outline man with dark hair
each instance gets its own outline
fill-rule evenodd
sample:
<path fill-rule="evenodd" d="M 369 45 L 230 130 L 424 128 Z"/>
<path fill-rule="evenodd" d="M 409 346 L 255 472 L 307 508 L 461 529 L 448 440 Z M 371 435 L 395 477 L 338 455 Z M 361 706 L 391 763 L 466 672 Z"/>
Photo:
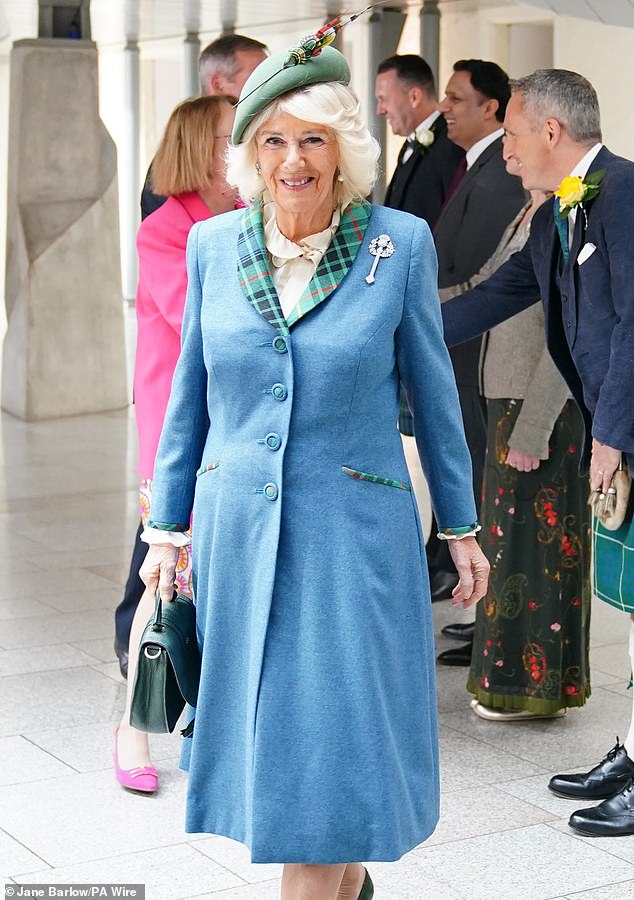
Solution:
<path fill-rule="evenodd" d="M 211 96 L 228 96 L 233 100 L 238 97 L 244 84 L 251 73 L 268 55 L 268 48 L 258 40 L 239 34 L 226 34 L 216 39 L 203 49 L 199 57 L 199 74 L 201 93 Z M 140 539 L 143 525 L 139 525 L 135 539 L 128 578 L 125 586 L 123 599 L 115 611 L 115 652 L 118 658 L 122 676 L 127 678 L 129 634 L 133 617 L 145 587 L 138 574 L 148 547 Z M 153 193 L 151 185 L 151 164 L 141 193 L 141 218 L 144 219 L 163 204 L 167 198 Z"/>
<path fill-rule="evenodd" d="M 493 61 L 459 60 L 447 85 L 445 97 L 439 107 L 446 121 L 448 138 L 465 151 L 464 163 L 434 229 L 434 235 L 439 264 L 439 287 L 444 288 L 462 284 L 475 275 L 494 252 L 505 230 L 527 200 L 519 178 L 507 174 L 502 154 L 503 118 L 510 95 L 509 78 Z M 479 337 L 451 351 L 467 439 L 472 457 L 474 493 L 477 499 L 481 497 L 486 441 L 484 404 L 479 389 L 479 364 L 481 341 Z M 432 583 L 447 596 L 458 581 L 446 544 L 436 538 L 436 529 L 432 526 L 432 536 L 427 546 L 428 562 Z M 471 643 L 439 654 L 439 662 L 451 665 L 470 665 Z M 448 635 L 471 639 L 473 626 L 449 625 Z"/>
<path fill-rule="evenodd" d="M 219 37 L 204 48 L 200 54 L 198 63 L 201 94 L 211 96 L 228 96 L 234 103 L 238 98 L 244 84 L 251 73 L 268 55 L 267 46 L 257 40 L 240 34 L 227 34 Z M 141 195 L 141 218 L 143 219 L 161 206 L 166 198 L 153 193 L 151 185 L 151 167 L 150 165 Z"/>
<path fill-rule="evenodd" d="M 391 56 L 379 65 L 375 84 L 376 112 L 387 119 L 393 133 L 407 138 L 400 151 L 396 168 L 387 190 L 384 203 L 388 207 L 403 210 L 425 219 L 432 228 L 439 215 L 458 165 L 465 153 L 448 139 L 446 124 L 438 108 L 433 73 L 423 57 L 411 54 Z"/>
<path fill-rule="evenodd" d="M 630 396 L 634 377 L 634 212 L 634 164 L 609 152 L 602 144 L 598 99 L 593 87 L 582 75 L 562 69 L 540 70 L 515 82 L 505 118 L 504 158 L 514 161 L 526 188 L 556 192 L 553 204 L 545 203 L 533 217 L 529 240 L 488 281 L 442 306 L 447 344 L 462 342 L 493 327 L 541 300 L 544 306 L 547 346 L 583 415 L 586 428 L 584 458 L 590 465 L 590 486 L 603 507 L 614 497 L 613 476 L 621 463 L 629 469 L 624 491 L 630 490 L 629 505 L 624 504 L 622 525 L 612 521 L 610 531 L 596 517 L 593 526 L 593 594 L 634 619 L 634 497 L 630 475 L 634 469 L 634 404 Z M 580 802 L 603 802 L 573 812 L 569 824 L 584 835 L 607 836 L 634 835 L 634 710 L 623 745 L 618 742 L 591 771 L 555 775 L 548 786 L 555 794 Z M 634 670 L 634 621 L 630 621 L 629 662 Z M 590 559 L 581 560 L 589 571 Z"/>

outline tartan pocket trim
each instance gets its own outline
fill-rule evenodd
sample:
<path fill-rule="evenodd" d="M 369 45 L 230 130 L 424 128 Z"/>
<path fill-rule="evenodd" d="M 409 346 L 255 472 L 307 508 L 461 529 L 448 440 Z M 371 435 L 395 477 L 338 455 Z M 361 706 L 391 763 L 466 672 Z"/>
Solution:
<path fill-rule="evenodd" d="M 411 492 L 411 487 L 408 483 L 391 479 L 376 475 L 359 471 L 343 465 L 340 470 L 347 475 L 358 480 L 367 481 L 392 487 Z"/>
<path fill-rule="evenodd" d="M 202 466 L 196 473 L 196 478 L 207 472 L 217 469 L 221 465 L 219 460 L 210 464 Z"/>

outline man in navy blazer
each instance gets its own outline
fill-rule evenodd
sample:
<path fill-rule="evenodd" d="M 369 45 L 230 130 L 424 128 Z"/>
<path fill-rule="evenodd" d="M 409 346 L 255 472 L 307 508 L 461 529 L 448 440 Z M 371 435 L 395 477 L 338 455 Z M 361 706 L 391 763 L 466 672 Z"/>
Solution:
<path fill-rule="evenodd" d="M 491 328 L 541 299 L 544 304 L 548 347 L 584 417 L 586 427 L 585 460 L 590 466 L 591 490 L 607 493 L 622 456 L 634 470 L 634 403 L 631 395 L 634 373 L 634 163 L 610 153 L 601 143 L 598 100 L 592 85 L 579 74 L 561 70 L 542 70 L 515 82 L 505 118 L 504 156 L 519 165 L 524 188 L 557 191 L 554 204 L 546 204 L 534 215 L 529 242 L 486 282 L 442 307 L 447 344 L 457 344 Z M 548 787 L 559 795 L 586 801 L 604 799 L 599 805 L 574 812 L 569 825 L 583 833 L 597 835 L 634 834 L 634 721 L 623 746 L 618 743 L 594 769 L 587 773 L 555 776 Z M 632 497 L 629 512 L 620 530 L 606 533 L 595 523 L 595 570 L 602 559 L 601 539 L 609 540 L 610 552 L 620 552 L 618 597 L 604 595 L 596 573 L 598 596 L 629 613 L 634 613 L 632 559 Z M 630 653 L 634 670 L 634 620 L 630 636 Z"/>

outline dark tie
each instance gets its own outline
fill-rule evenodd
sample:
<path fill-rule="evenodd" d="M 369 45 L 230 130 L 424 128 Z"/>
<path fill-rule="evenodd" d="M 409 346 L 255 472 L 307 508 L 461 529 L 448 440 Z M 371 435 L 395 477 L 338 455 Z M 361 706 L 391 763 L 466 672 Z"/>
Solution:
<path fill-rule="evenodd" d="M 554 218 L 558 234 L 564 261 L 565 263 L 569 257 L 569 227 L 567 218 L 562 216 L 560 210 L 559 197 L 554 197 L 553 210 L 554 208 Z"/>
<path fill-rule="evenodd" d="M 467 166 L 466 155 L 458 165 L 453 178 L 450 184 L 446 195 L 438 216 L 440 218 L 451 198 L 457 189 L 467 172 Z"/>

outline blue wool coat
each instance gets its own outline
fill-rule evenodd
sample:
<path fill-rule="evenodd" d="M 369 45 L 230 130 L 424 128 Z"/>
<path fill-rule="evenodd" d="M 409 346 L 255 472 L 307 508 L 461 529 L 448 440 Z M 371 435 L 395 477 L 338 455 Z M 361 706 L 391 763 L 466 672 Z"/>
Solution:
<path fill-rule="evenodd" d="M 232 212 L 192 227 L 188 248 L 189 281 L 182 344 L 155 468 L 150 524 L 177 531 L 193 517 L 194 583 L 203 667 L 193 739 L 185 741 L 184 763 L 189 770 L 186 830 L 226 835 L 250 846 L 253 862 L 335 863 L 363 860 L 395 860 L 430 835 L 438 820 L 438 766 L 434 651 L 429 593 L 420 524 L 397 428 L 399 376 L 415 416 L 418 444 L 441 529 L 475 522 L 470 466 L 452 371 L 444 342 L 436 286 L 436 258 L 427 224 L 411 215 L 377 207 L 355 207 L 342 219 L 340 265 L 329 275 L 321 264 L 302 301 L 302 314 L 289 329 L 283 318 L 269 277 L 258 210 Z M 379 262 L 374 285 L 365 282 L 372 263 L 368 242 L 382 234 L 389 234 L 396 252 Z"/>

